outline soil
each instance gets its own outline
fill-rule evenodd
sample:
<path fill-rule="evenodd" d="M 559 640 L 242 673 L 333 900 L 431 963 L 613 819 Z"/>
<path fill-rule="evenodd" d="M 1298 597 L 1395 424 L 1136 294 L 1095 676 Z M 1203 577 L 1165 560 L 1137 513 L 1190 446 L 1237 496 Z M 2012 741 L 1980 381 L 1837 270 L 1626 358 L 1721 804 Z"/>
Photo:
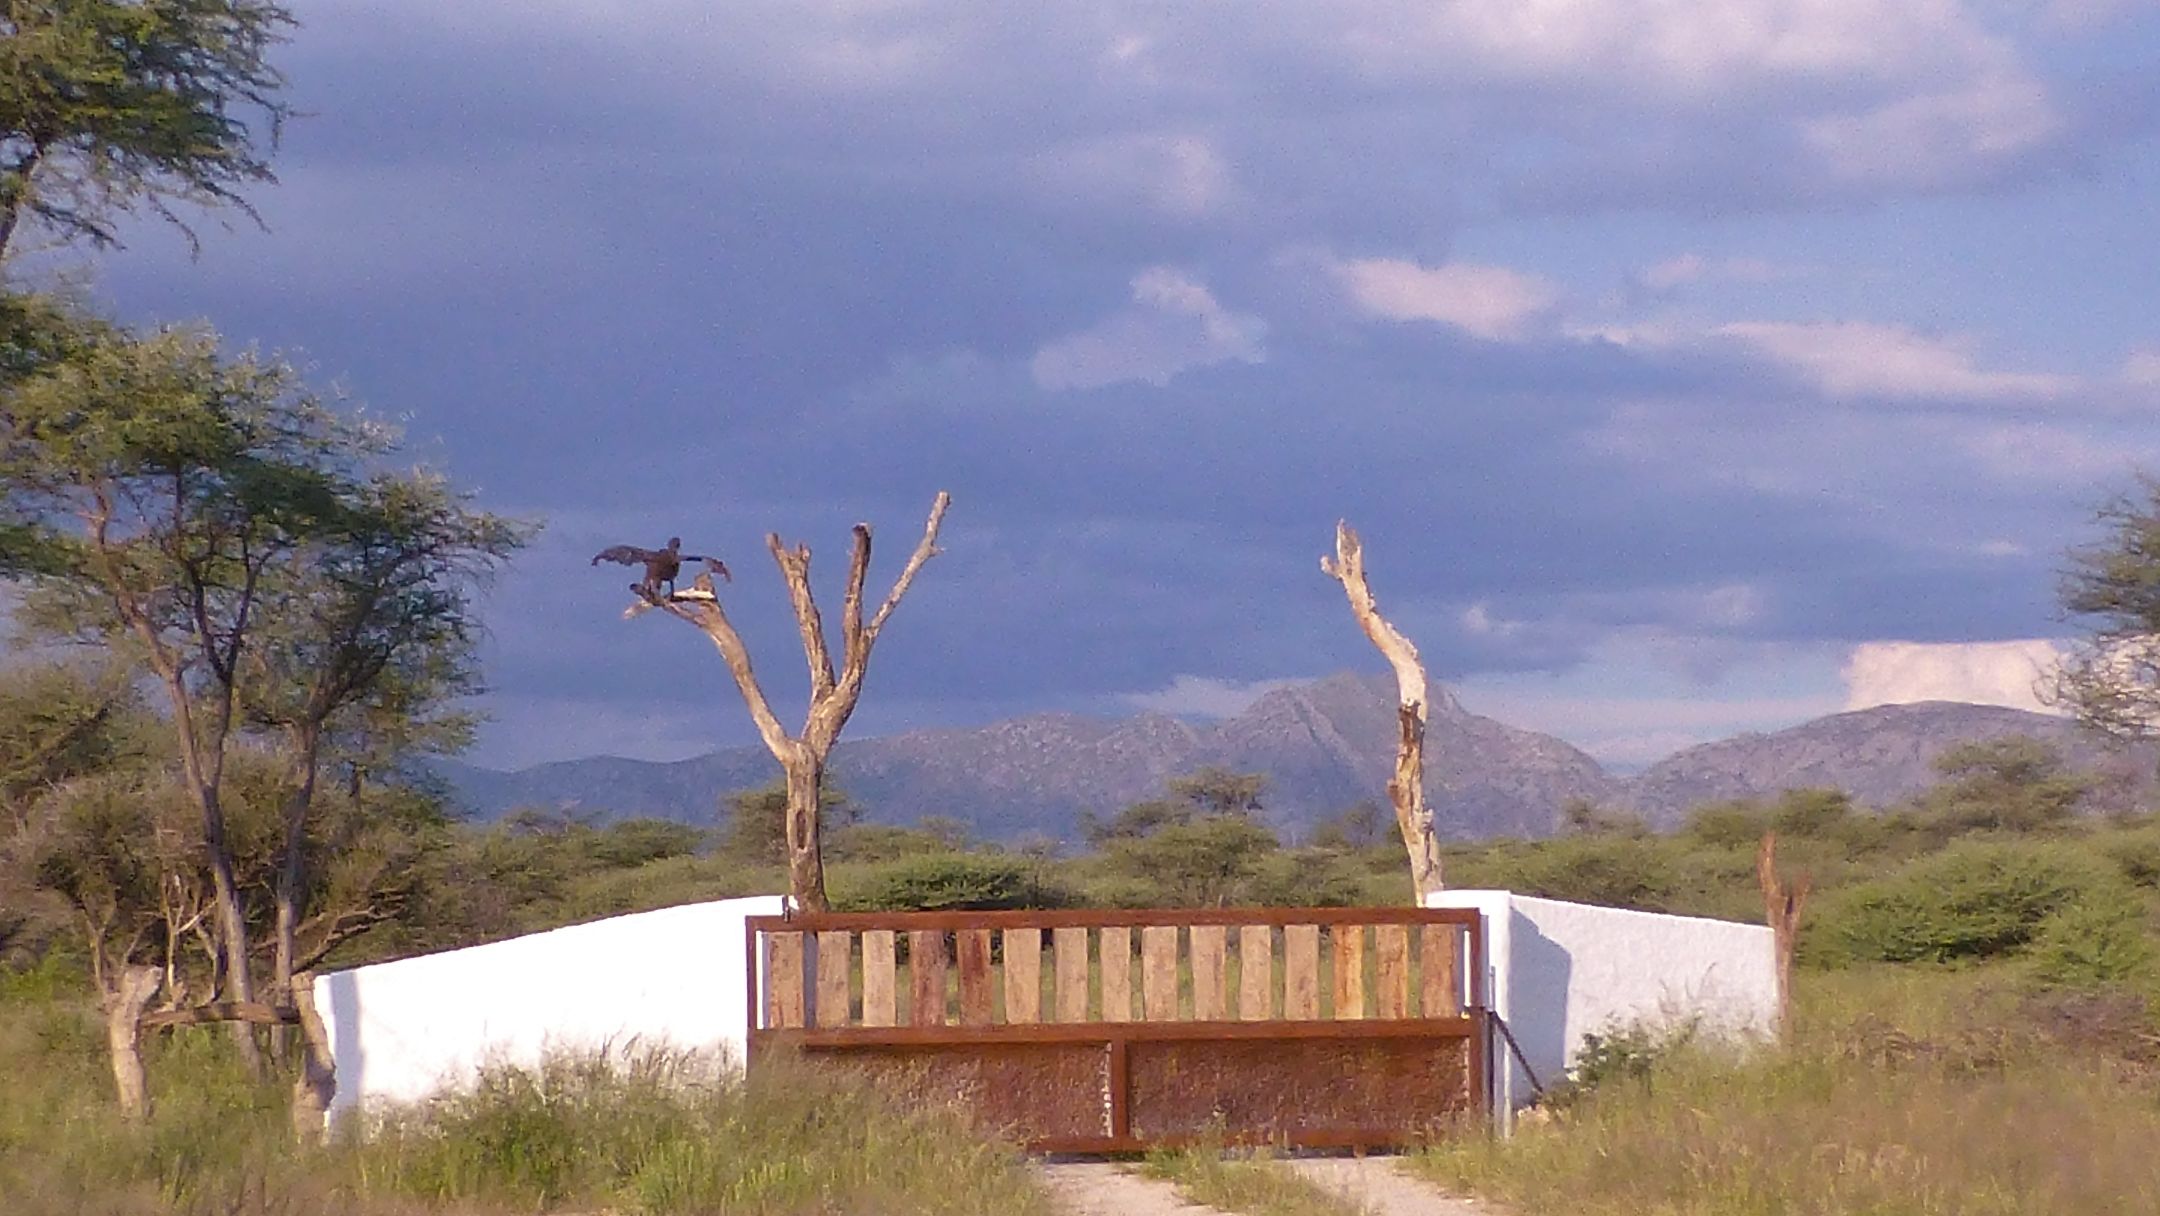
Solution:
<path fill-rule="evenodd" d="M 1047 1162 L 1037 1166 L 1047 1191 L 1068 1216 L 1237 1216 L 1183 1201 L 1170 1183 L 1139 1176 L 1124 1166 L 1106 1161 Z M 1296 1158 L 1279 1161 L 1276 1167 L 1289 1169 L 1362 1205 L 1373 1216 L 1499 1216 L 1492 1209 L 1441 1194 L 1437 1189 L 1398 1170 L 1393 1158 L 1382 1156 L 1324 1158 Z"/>

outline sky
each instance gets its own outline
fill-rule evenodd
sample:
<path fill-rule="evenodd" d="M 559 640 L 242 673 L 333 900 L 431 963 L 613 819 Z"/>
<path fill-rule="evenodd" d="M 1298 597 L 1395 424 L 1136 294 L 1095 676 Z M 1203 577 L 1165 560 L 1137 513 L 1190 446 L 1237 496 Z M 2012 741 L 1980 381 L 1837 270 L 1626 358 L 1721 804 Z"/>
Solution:
<path fill-rule="evenodd" d="M 545 519 L 545 533 L 486 598 L 489 725 L 473 758 L 503 767 L 596 753 L 672 759 L 756 738 L 710 644 L 659 613 L 624 621 L 626 572 L 587 565 L 599 547 L 680 537 L 737 571 L 727 595 L 776 701 L 799 714 L 805 675 L 765 533 L 810 543 L 825 594 L 836 599 L 852 522 L 877 529 L 876 588 L 896 570 L 937 490 L 954 495 L 942 547 L 880 641 L 853 737 L 1041 712 L 1229 714 L 1277 683 L 1381 665 L 1318 564 L 1341 517 L 1361 530 L 1379 602 L 1470 709 L 1561 736 L 1624 768 L 1692 743 L 1879 702 L 1948 696 L 2026 704 L 2048 640 L 2074 632 L 2054 604 L 2066 548 L 2093 540 L 2092 510 L 2160 462 L 2159 5 L 2147 0 L 1351 0 L 1024 5 L 902 1 L 295 0 L 300 27 L 280 57 L 297 107 L 252 225 L 202 226 L 202 251 L 152 225 L 94 263 L 98 298 L 141 323 L 207 318 L 233 339 L 282 349 L 409 433 L 416 458 L 446 469 L 490 508 Z"/>

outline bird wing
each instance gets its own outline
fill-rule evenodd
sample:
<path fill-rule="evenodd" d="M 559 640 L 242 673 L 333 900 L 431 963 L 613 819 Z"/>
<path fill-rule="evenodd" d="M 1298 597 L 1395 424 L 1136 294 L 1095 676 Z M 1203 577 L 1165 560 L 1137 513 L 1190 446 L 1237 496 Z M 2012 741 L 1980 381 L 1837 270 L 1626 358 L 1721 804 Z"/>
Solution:
<path fill-rule="evenodd" d="M 626 565 L 639 565 L 652 561 L 657 555 L 652 551 L 629 545 L 618 545 L 603 550 L 594 556 L 591 564 L 596 565 L 603 561 Z"/>
<path fill-rule="evenodd" d="M 717 558 L 702 556 L 692 557 L 686 556 L 684 561 L 703 561 L 706 565 L 708 572 L 718 574 L 723 581 L 732 581 L 732 575 L 724 563 Z"/>

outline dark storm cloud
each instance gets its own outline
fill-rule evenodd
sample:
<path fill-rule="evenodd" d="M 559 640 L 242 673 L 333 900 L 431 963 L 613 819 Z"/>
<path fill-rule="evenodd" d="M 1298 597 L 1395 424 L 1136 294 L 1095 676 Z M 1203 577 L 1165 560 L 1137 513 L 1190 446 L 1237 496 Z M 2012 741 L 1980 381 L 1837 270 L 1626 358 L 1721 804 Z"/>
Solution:
<path fill-rule="evenodd" d="M 889 578 L 937 488 L 956 495 L 945 546 L 882 644 L 866 726 L 948 721 L 1029 706 L 1098 705 L 1189 673 L 1252 681 L 1371 662 L 1315 561 L 1341 516 L 1365 530 L 1383 594 L 1443 674 L 1566 668 L 1618 629 L 1769 642 L 1994 636 L 2036 629 L 2049 557 L 2032 540 L 2074 526 L 2080 497 L 2116 469 L 2087 449 L 2144 443 L 2141 424 L 2090 421 L 2120 390 L 2067 376 L 2050 396 L 2005 361 L 1946 353 L 1916 331 L 1673 323 L 1658 341 L 1599 335 L 1600 284 L 1565 283 L 1514 332 L 1378 316 L 1340 278 L 1348 259 L 1447 264 L 1478 221 L 1594 222 L 1612 208 L 1723 216 L 2043 181 L 2148 129 L 2090 122 L 2053 87 L 2080 63 L 2037 54 L 1966 6 L 1711 0 L 1662 8 L 1640 29 L 1614 5 L 1568 4 L 1541 35 L 1506 1 L 1006 10 L 654 1 L 635 15 L 567 2 L 306 6 L 290 66 L 304 108 L 263 208 L 272 232 L 213 236 L 198 264 L 147 232 L 107 282 L 137 315 L 212 314 L 227 332 L 306 349 L 499 507 L 551 516 L 551 530 L 490 601 L 492 677 L 524 756 L 579 749 L 581 712 L 626 748 L 643 713 L 666 739 L 748 737 L 708 644 L 672 620 L 620 621 L 623 577 L 585 564 L 599 546 L 681 536 L 737 569 L 732 599 L 776 700 L 796 706 L 800 659 L 762 534 L 809 540 L 831 589 L 853 519 L 873 520 Z"/>

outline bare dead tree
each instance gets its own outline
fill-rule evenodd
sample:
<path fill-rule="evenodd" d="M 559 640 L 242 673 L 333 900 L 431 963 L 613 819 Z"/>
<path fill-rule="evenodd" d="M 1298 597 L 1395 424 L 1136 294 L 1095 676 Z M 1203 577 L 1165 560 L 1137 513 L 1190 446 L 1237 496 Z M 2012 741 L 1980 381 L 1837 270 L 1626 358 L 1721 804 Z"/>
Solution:
<path fill-rule="evenodd" d="M 1777 1021 L 1780 1034 L 1789 1033 L 1792 1020 L 1792 985 L 1797 934 L 1803 910 L 1811 888 L 1811 877 L 1803 873 L 1788 886 L 1780 881 L 1776 865 L 1776 838 L 1774 832 L 1765 832 L 1760 844 L 1757 861 L 1758 882 L 1765 902 L 1766 922 L 1773 931 L 1776 973 Z"/>
<path fill-rule="evenodd" d="M 1341 583 L 1359 626 L 1391 665 L 1397 681 L 1399 735 L 1395 773 L 1386 787 L 1408 858 L 1416 896 L 1421 904 L 1426 897 L 1444 889 L 1442 866 L 1432 815 L 1424 794 L 1424 741 L 1427 718 L 1427 676 L 1415 645 L 1380 614 L 1367 580 L 1360 539 L 1347 522 L 1337 522 L 1335 556 L 1320 558 L 1321 570 Z"/>
<path fill-rule="evenodd" d="M 657 588 L 638 588 L 644 601 L 694 625 L 712 641 L 728 667 L 762 739 L 784 770 L 786 789 L 786 832 L 790 895 L 803 911 L 827 910 L 819 831 L 821 786 L 830 750 L 858 704 L 873 645 L 922 566 L 939 551 L 935 545 L 951 496 L 941 490 L 932 504 L 923 534 L 880 606 L 865 622 L 862 602 L 873 540 L 868 524 L 856 523 L 841 615 L 841 653 L 837 672 L 822 619 L 809 582 L 810 550 L 806 545 L 789 546 L 774 532 L 766 541 L 782 575 L 798 625 L 810 675 L 809 707 L 801 733 L 791 736 L 778 720 L 756 677 L 748 650 L 720 604 L 709 569 L 697 575 L 689 592 L 664 596 Z"/>
<path fill-rule="evenodd" d="M 143 1012 L 161 984 L 164 975 L 158 967 L 143 963 L 122 967 L 102 995 L 110 1055 L 120 1109 L 131 1120 L 143 1120 L 150 1114 L 150 1103 L 140 1046 Z"/>

